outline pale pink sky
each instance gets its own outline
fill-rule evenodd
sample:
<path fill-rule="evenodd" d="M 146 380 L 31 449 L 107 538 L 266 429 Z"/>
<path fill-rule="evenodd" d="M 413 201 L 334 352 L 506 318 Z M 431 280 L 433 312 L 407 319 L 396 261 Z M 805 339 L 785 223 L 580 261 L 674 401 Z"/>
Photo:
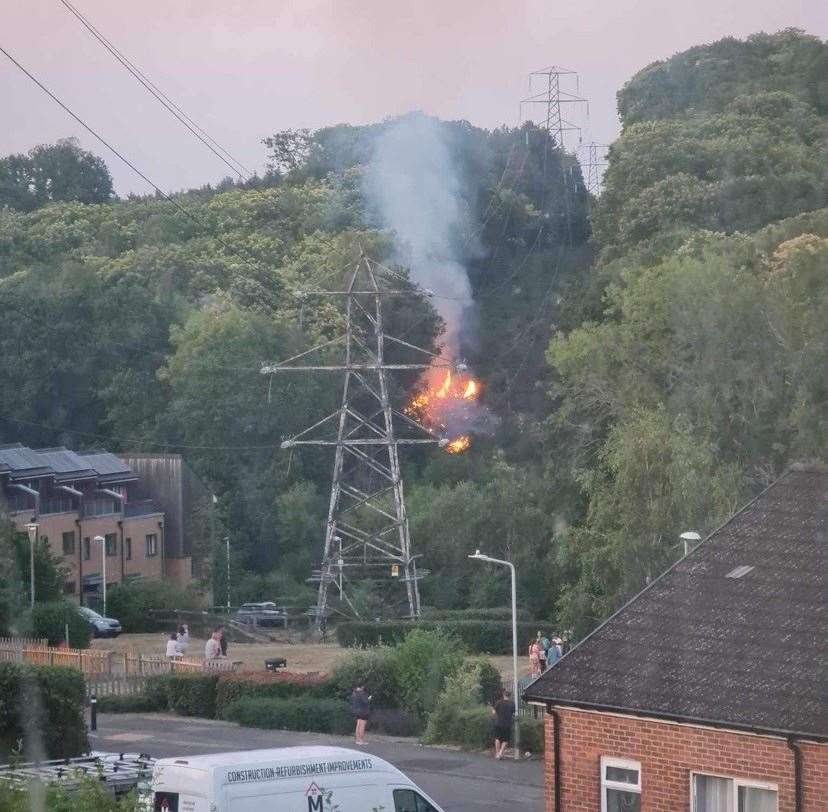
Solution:
<path fill-rule="evenodd" d="M 518 123 L 518 101 L 526 93 L 528 72 L 555 63 L 579 71 L 582 95 L 589 97 L 591 116 L 585 138 L 607 142 L 618 133 L 614 93 L 637 69 L 695 44 L 793 26 L 825 38 L 828 34 L 828 4 L 822 0 L 557 0 L 292 0 L 74 0 L 74 4 L 193 118 L 251 168 L 263 168 L 262 137 L 279 129 L 369 122 L 416 108 L 447 119 L 463 118 L 484 127 Z M 221 179 L 227 169 L 149 96 L 57 0 L 0 0 L 3 9 L 0 44 L 165 189 L 179 189 Z M 114 174 L 118 193 L 148 191 L 146 185 L 110 155 L 0 55 L 0 155 L 28 150 L 32 145 L 75 134 L 84 146 L 104 156 Z"/>

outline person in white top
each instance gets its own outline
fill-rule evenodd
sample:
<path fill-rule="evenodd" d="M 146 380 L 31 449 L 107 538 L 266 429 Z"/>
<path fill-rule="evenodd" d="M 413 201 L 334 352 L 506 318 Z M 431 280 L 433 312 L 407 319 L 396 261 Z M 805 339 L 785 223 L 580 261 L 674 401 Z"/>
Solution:
<path fill-rule="evenodd" d="M 183 655 L 185 654 L 189 644 L 189 633 L 187 624 L 179 626 L 177 638 L 177 646 L 179 654 Z"/>
<path fill-rule="evenodd" d="M 221 628 L 219 627 L 213 630 L 211 637 L 207 641 L 205 647 L 205 659 L 210 660 L 222 657 L 220 640 L 221 636 Z"/>
<path fill-rule="evenodd" d="M 178 649 L 178 644 L 176 632 L 171 632 L 166 645 L 166 655 L 168 658 L 179 657 L 180 653 Z"/>

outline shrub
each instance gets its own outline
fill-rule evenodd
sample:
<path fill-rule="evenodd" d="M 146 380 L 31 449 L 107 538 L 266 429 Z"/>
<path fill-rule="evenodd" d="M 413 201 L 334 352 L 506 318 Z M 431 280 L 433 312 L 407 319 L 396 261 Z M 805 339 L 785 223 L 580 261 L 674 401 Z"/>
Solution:
<path fill-rule="evenodd" d="M 0 753 L 8 757 L 19 741 L 27 739 L 27 730 L 34 730 L 42 734 L 42 742 L 25 742 L 31 746 L 41 743 L 49 758 L 65 758 L 80 755 L 88 749 L 87 733 L 84 716 L 85 686 L 83 675 L 74 669 L 55 667 L 27 666 L 11 663 L 0 663 Z"/>
<path fill-rule="evenodd" d="M 336 635 L 338 643 L 344 647 L 357 647 L 361 648 L 385 645 L 394 645 L 402 641 L 407 633 L 417 625 L 410 622 L 390 622 L 347 621 L 338 624 L 336 628 Z"/>
<path fill-rule="evenodd" d="M 520 737 L 520 744 L 521 750 L 533 753 L 543 753 L 545 745 L 544 724 L 542 720 L 521 717 L 519 721 Z"/>
<path fill-rule="evenodd" d="M 429 717 L 424 739 L 428 743 L 441 743 L 456 744 L 468 749 L 481 749 L 487 747 L 491 739 L 493 721 L 490 709 L 482 705 L 478 675 L 475 668 L 466 668 L 449 679 L 434 708 Z"/>
<path fill-rule="evenodd" d="M 143 694 L 151 704 L 157 707 L 158 711 L 169 710 L 169 705 L 167 687 L 167 683 L 172 675 L 156 675 L 147 678 L 144 689 Z"/>
<path fill-rule="evenodd" d="M 353 728 L 354 724 L 348 703 L 338 699 L 297 698 L 286 699 L 248 698 L 233 702 L 224 709 L 224 718 L 243 725 L 268 729 L 276 729 L 343 734 L 349 733 Z"/>
<path fill-rule="evenodd" d="M 64 640 L 67 623 L 69 627 L 69 639 L 73 648 L 88 648 L 91 637 L 91 630 L 87 621 L 79 612 L 75 605 L 66 601 L 35 603 L 31 613 L 31 635 L 37 639 L 44 638 L 48 640 L 49 645 L 55 646 Z"/>
<path fill-rule="evenodd" d="M 216 707 L 218 675 L 184 674 L 167 675 L 164 683 L 168 708 L 178 714 L 184 716 L 195 716 L 205 718 L 215 718 L 216 712 Z"/>
<path fill-rule="evenodd" d="M 275 672 L 224 675 L 219 678 L 216 697 L 216 717 L 224 718 L 224 709 L 230 704 L 241 699 L 252 698 L 262 698 L 281 699 L 293 697 L 326 698 L 333 694 L 332 686 L 327 675 L 315 673 L 305 674 L 281 671 Z"/>
<path fill-rule="evenodd" d="M 471 670 L 474 674 L 480 698 L 485 705 L 492 705 L 501 697 L 503 690 L 503 684 L 500 672 L 491 661 L 483 657 L 478 657 L 465 661 L 464 668 Z"/>
<path fill-rule="evenodd" d="M 422 720 L 418 717 L 402 709 L 378 707 L 372 709 L 370 720 L 368 726 L 371 731 L 391 736 L 408 737 L 414 737 L 422 734 L 424 727 Z"/>
<path fill-rule="evenodd" d="M 400 700 L 400 693 L 397 681 L 396 660 L 396 651 L 388 647 L 378 647 L 348 652 L 337 664 L 331 676 L 331 686 L 333 695 L 345 700 L 349 700 L 354 687 L 361 682 L 372 697 L 374 706 L 393 708 L 398 707 Z"/>
<path fill-rule="evenodd" d="M 101 782 L 90 777 L 81 779 L 79 787 L 72 790 L 52 784 L 46 788 L 44 803 L 35 800 L 29 787 L 25 785 L 13 785 L 5 781 L 0 782 L 0 808 L 5 812 L 29 812 L 33 809 L 44 809 L 50 812 L 145 812 L 146 804 L 139 800 L 135 792 L 117 799 L 113 798 L 110 792 Z"/>
<path fill-rule="evenodd" d="M 138 713 L 157 712 L 167 709 L 166 699 L 160 700 L 157 695 L 138 694 L 130 696 L 107 696 L 97 699 L 97 710 L 102 713 Z"/>
<path fill-rule="evenodd" d="M 402 643 L 394 649 L 394 669 L 402 706 L 411 713 L 425 719 L 432 710 L 447 678 L 457 672 L 463 662 L 466 652 L 463 646 L 456 638 L 441 631 L 418 628 L 409 632 Z"/>

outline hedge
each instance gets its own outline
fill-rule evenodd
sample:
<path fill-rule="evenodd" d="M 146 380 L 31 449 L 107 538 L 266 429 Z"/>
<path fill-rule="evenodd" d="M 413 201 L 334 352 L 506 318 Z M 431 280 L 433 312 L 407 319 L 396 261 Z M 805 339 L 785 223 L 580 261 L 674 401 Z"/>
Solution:
<path fill-rule="evenodd" d="M 183 716 L 194 716 L 206 718 L 215 718 L 216 712 L 217 686 L 220 675 L 192 674 L 165 674 L 148 678 L 144 695 L 157 710 L 167 709 Z"/>
<path fill-rule="evenodd" d="M 194 610 L 199 608 L 199 597 L 190 589 L 183 592 L 170 589 L 166 582 L 151 580 L 135 580 L 137 581 L 120 583 L 108 592 L 107 609 L 109 615 L 120 620 L 124 633 L 146 633 L 160 631 L 170 631 L 170 622 L 157 619 L 151 612 L 156 611 L 172 613 L 176 610 Z"/>
<path fill-rule="evenodd" d="M 0 753 L 6 760 L 16 748 L 19 740 L 24 740 L 28 750 L 41 745 L 48 758 L 66 758 L 80 755 L 88 750 L 87 732 L 84 715 L 85 687 L 83 675 L 77 670 L 59 667 L 31 666 L 14 663 L 0 663 Z M 40 734 L 37 741 L 27 741 L 27 730 L 35 730 Z"/>
<path fill-rule="evenodd" d="M 395 650 L 384 646 L 363 650 L 352 650 L 339 660 L 332 673 L 330 683 L 332 695 L 344 700 L 349 700 L 355 686 L 361 683 L 372 698 L 375 705 L 393 709 L 399 705 L 400 698 L 395 659 Z"/>
<path fill-rule="evenodd" d="M 538 719 L 536 720 L 525 717 L 519 719 L 520 735 L 520 746 L 522 751 L 539 754 L 544 752 L 545 746 L 544 721 Z"/>
<path fill-rule="evenodd" d="M 75 605 L 67 601 L 36 603 L 31 611 L 31 636 L 37 639 L 46 638 L 50 646 L 56 646 L 64 640 L 66 633 L 66 626 L 69 625 L 69 640 L 72 648 L 84 649 L 89 647 L 92 632 L 88 622 L 80 613 Z"/>
<path fill-rule="evenodd" d="M 355 726 L 348 702 L 337 699 L 326 699 L 295 697 L 288 699 L 249 698 L 239 700 L 228 705 L 223 711 L 224 718 L 242 725 L 261 728 L 342 734 L 350 733 Z"/>
<path fill-rule="evenodd" d="M 338 624 L 336 631 L 338 643 L 344 647 L 366 647 L 384 644 L 397 645 L 413 629 L 439 630 L 455 636 L 473 653 L 508 654 L 512 653 L 512 621 L 498 620 L 449 620 L 441 621 L 423 620 L 418 622 L 406 621 L 373 622 L 349 621 Z M 517 627 L 519 651 L 523 653 L 539 628 L 550 628 L 550 624 L 536 621 L 521 621 Z"/>
<path fill-rule="evenodd" d="M 296 697 L 318 698 L 330 698 L 333 693 L 332 686 L 327 675 L 315 673 L 306 674 L 281 671 L 275 672 L 224 675 L 219 678 L 216 696 L 216 717 L 223 718 L 225 708 L 232 703 L 244 699 L 253 698 L 284 699 Z"/>
<path fill-rule="evenodd" d="M 166 698 L 162 701 L 156 696 L 145 694 L 126 696 L 107 696 L 97 699 L 97 710 L 102 713 L 143 713 L 163 711 L 167 709 Z"/>

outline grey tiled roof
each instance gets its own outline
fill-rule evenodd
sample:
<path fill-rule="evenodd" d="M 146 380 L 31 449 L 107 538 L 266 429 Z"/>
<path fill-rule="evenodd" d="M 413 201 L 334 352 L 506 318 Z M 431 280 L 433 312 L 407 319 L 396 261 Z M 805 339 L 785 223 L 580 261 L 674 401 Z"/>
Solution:
<path fill-rule="evenodd" d="M 828 523 L 828 468 L 796 466 L 584 640 L 527 689 L 526 697 L 532 700 L 764 731 L 828 740 L 828 619 L 826 582 Z M 740 578 L 726 577 L 741 565 L 754 568 Z"/>
<path fill-rule="evenodd" d="M 95 470 L 102 482 L 111 482 L 133 480 L 138 478 L 127 464 L 116 456 L 108 452 L 85 452 L 79 455 L 84 462 Z"/>
<path fill-rule="evenodd" d="M 22 480 L 29 478 L 54 476 L 58 481 L 71 481 L 80 479 L 97 478 L 103 484 L 132 481 L 138 478 L 125 463 L 113 454 L 106 452 L 77 453 L 62 447 L 38 450 L 34 450 L 19 444 L 0 446 L 0 473 L 8 473 L 11 479 Z"/>

